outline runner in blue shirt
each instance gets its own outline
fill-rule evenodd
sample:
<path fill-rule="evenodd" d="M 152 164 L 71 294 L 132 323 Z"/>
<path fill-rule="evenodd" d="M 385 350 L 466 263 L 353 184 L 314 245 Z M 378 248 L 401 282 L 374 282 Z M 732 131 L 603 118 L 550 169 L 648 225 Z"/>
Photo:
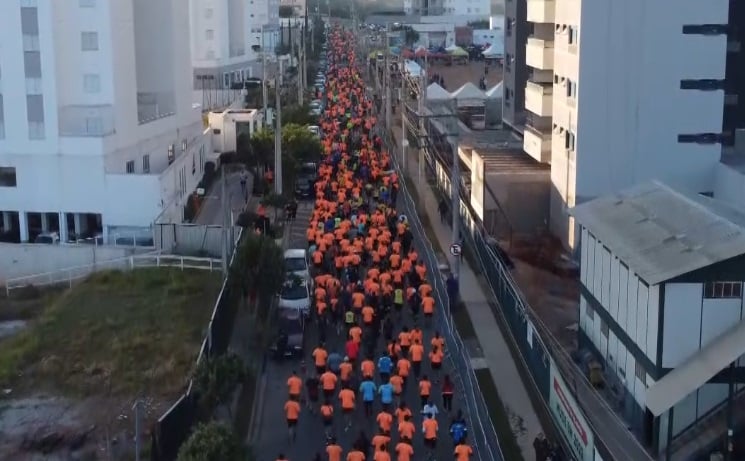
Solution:
<path fill-rule="evenodd" d="M 371 379 L 367 379 L 360 384 L 359 391 L 362 397 L 364 403 L 365 411 L 366 416 L 370 417 L 372 414 L 373 405 L 377 388 L 373 381 Z"/>
<path fill-rule="evenodd" d="M 391 373 L 393 369 L 393 362 L 388 355 L 384 355 L 379 358 L 377 365 L 379 372 L 381 380 L 384 383 L 388 382 Z"/>
<path fill-rule="evenodd" d="M 386 382 L 380 385 L 378 391 L 380 395 L 384 411 L 390 412 L 393 402 L 394 394 L 394 390 L 392 385 L 390 382 Z"/>

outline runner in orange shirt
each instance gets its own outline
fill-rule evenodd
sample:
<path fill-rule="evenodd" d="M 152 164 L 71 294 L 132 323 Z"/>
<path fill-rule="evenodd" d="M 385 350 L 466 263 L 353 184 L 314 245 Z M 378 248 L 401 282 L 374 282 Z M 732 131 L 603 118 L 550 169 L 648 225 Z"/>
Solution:
<path fill-rule="evenodd" d="M 284 404 L 284 409 L 286 417 L 288 429 L 288 433 L 290 442 L 294 442 L 296 434 L 295 433 L 295 429 L 298 422 L 301 409 L 299 402 L 293 400 L 289 400 Z"/>
<path fill-rule="evenodd" d="M 303 385 L 302 379 L 297 375 L 296 371 L 293 370 L 292 375 L 288 378 L 287 383 L 288 391 L 290 399 L 297 401 L 299 401 Z"/>

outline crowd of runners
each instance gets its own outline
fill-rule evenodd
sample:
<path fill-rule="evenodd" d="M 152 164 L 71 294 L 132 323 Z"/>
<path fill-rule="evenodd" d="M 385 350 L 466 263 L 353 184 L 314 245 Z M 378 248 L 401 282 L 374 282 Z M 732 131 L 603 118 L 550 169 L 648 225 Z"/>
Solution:
<path fill-rule="evenodd" d="M 287 377 L 288 398 L 284 406 L 290 445 L 295 439 L 298 420 L 312 417 L 325 429 L 326 453 L 310 453 L 306 459 L 400 461 L 435 459 L 438 443 L 452 444 L 452 457 L 458 461 L 468 461 L 473 452 L 467 441 L 467 429 L 464 417 L 453 405 L 454 386 L 451 377 L 442 370 L 447 348 L 444 338 L 434 330 L 433 319 L 436 307 L 431 277 L 438 277 L 418 258 L 406 217 L 395 210 L 399 180 L 381 140 L 375 133 L 377 122 L 372 101 L 367 97 L 355 53 L 355 38 L 351 32 L 333 26 L 328 33 L 328 71 L 324 112 L 321 117 L 323 155 L 315 188 L 315 204 L 306 234 L 312 269 L 314 304 L 312 315 L 319 340 L 312 348 L 312 367 Z M 358 429 L 354 423 L 362 417 L 375 431 L 370 439 L 362 432 L 351 446 L 343 448 L 338 440 L 339 434 Z M 418 400 L 406 401 L 405 396 L 413 394 L 411 387 L 417 390 Z M 439 420 L 446 416 L 450 427 L 439 428 Z M 339 347 L 335 350 L 326 345 L 332 338 Z M 414 446 L 425 446 L 424 453 L 414 453 Z M 277 460 L 287 460 L 281 452 Z"/>

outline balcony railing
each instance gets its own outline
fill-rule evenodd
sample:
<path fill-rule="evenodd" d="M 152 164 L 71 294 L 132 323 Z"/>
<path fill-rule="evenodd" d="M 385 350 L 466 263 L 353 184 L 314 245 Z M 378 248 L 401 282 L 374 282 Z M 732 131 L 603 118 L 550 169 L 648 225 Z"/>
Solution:
<path fill-rule="evenodd" d="M 115 124 L 114 109 L 112 105 L 78 105 L 74 106 L 64 106 L 59 108 L 58 115 L 58 123 L 60 136 L 65 137 L 104 137 L 115 133 Z"/>
<path fill-rule="evenodd" d="M 542 70 L 551 70 L 554 66 L 554 42 L 550 40 L 545 40 L 534 37 L 530 37 L 527 39 L 526 52 L 526 64 L 531 67 Z"/>
<path fill-rule="evenodd" d="M 556 5 L 554 0 L 527 0 L 527 21 L 535 23 L 555 23 L 555 11 Z"/>
<path fill-rule="evenodd" d="M 175 94 L 172 92 L 162 92 L 158 93 L 152 92 L 137 93 L 138 118 L 139 124 L 144 124 L 169 116 L 174 115 L 176 110 Z"/>
<path fill-rule="evenodd" d="M 551 158 L 552 142 L 552 135 L 550 129 L 547 132 L 526 124 L 523 134 L 523 150 L 529 155 L 539 162 L 546 163 L 550 162 Z"/>

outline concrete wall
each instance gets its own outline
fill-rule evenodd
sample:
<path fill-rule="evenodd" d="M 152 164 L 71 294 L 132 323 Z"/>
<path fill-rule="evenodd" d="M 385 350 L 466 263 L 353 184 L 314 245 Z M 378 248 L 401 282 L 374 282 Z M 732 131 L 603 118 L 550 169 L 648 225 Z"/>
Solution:
<path fill-rule="evenodd" d="M 513 232 L 526 235 L 534 235 L 546 229 L 549 212 L 550 181 L 548 171 L 544 172 L 520 174 L 487 175 L 486 183 L 506 215 Z M 487 199 L 489 192 L 485 191 L 486 211 L 497 210 L 496 203 L 491 206 L 492 198 Z"/>
<path fill-rule="evenodd" d="M 177 224 L 164 224 L 154 225 L 154 244 L 156 248 L 164 253 L 191 256 L 198 256 L 220 258 L 222 254 L 223 236 L 223 227 L 215 225 Z M 239 228 L 235 228 L 231 233 L 233 240 L 239 236 Z"/>
<path fill-rule="evenodd" d="M 91 265 L 98 262 L 127 257 L 135 253 L 135 249 L 128 247 L 100 246 L 86 245 L 48 245 L 0 243 L 0 282 L 15 278 L 56 271 L 72 267 Z"/>

